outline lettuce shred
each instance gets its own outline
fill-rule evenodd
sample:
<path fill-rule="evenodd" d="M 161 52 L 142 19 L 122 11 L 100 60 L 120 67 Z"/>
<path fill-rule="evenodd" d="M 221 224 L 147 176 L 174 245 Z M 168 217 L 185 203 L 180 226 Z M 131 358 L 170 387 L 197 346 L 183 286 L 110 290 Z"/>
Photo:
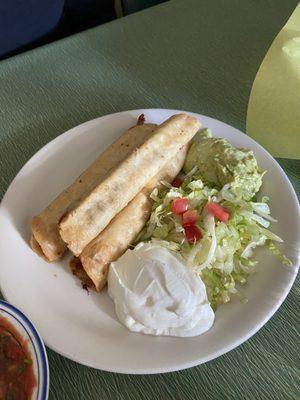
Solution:
<path fill-rule="evenodd" d="M 233 296 L 239 292 L 241 285 L 246 284 L 249 275 L 254 272 L 257 262 L 254 258 L 254 251 L 257 247 L 266 246 L 284 265 L 292 265 L 291 261 L 282 254 L 274 242 L 281 243 L 282 239 L 269 230 L 269 225 L 277 222 L 270 214 L 269 199 L 264 197 L 259 201 L 255 201 L 256 197 L 248 201 L 235 196 L 228 184 L 222 187 L 218 187 L 205 184 L 196 169 L 192 173 L 187 174 L 180 187 L 165 186 L 159 193 L 156 189 L 151 196 L 153 202 L 152 213 L 146 225 L 138 237 L 137 242 L 147 241 L 167 248 L 181 257 L 188 268 L 192 268 L 202 279 L 206 286 L 209 300 L 215 310 L 219 305 L 229 302 Z M 197 224 L 203 236 L 198 242 L 190 243 L 185 240 L 184 230 L 181 223 L 181 218 L 174 215 L 171 210 L 172 201 L 176 198 L 188 198 L 190 207 L 198 211 L 199 217 Z M 230 217 L 228 223 L 220 222 L 207 212 L 206 205 L 210 200 L 218 203 L 228 210 Z M 243 303 L 248 299 L 242 299 Z"/>

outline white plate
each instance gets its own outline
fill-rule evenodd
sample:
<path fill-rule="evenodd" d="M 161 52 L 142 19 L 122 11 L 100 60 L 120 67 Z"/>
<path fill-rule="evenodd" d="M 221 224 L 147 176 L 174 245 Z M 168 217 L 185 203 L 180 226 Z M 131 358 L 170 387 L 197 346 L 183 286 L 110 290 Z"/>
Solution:
<path fill-rule="evenodd" d="M 200 364 L 224 354 L 249 338 L 268 321 L 286 297 L 296 276 L 296 267 L 287 268 L 266 252 L 259 254 L 260 261 L 257 274 L 253 275 L 244 291 L 250 301 L 246 305 L 236 301 L 219 308 L 214 325 L 210 331 L 199 337 L 185 339 L 147 336 L 129 332 L 116 319 L 113 304 L 105 290 L 98 294 L 85 292 L 69 271 L 68 264 L 69 256 L 60 262 L 48 264 L 31 251 L 29 245 L 31 217 L 42 209 L 89 165 L 93 159 L 127 128 L 135 123 L 136 117 L 144 111 L 147 121 L 159 123 L 178 111 L 153 109 L 128 111 L 102 117 L 88 122 L 68 131 L 45 146 L 23 167 L 10 186 L 0 206 L 0 255 L 1 259 L 0 278 L 2 292 L 6 299 L 25 312 L 34 323 L 48 346 L 63 355 L 82 364 L 109 371 L 128 373 L 159 373 L 183 369 Z M 300 239 L 298 202 L 294 191 L 284 172 L 273 158 L 257 143 L 236 129 L 216 120 L 197 114 L 203 125 L 212 129 L 214 135 L 226 138 L 235 146 L 253 149 L 261 167 L 268 171 L 262 193 L 270 195 L 272 214 L 280 221 L 273 228 L 286 241 L 281 250 L 297 264 Z"/>

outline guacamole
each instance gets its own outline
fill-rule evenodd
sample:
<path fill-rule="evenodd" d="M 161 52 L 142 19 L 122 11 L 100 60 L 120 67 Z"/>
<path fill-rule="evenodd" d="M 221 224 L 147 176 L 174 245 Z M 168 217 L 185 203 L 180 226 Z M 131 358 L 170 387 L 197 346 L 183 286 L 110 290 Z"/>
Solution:
<path fill-rule="evenodd" d="M 196 135 L 188 153 L 184 166 L 184 172 L 188 173 L 193 168 L 196 166 L 205 183 L 216 185 L 221 188 L 226 184 L 230 184 L 230 191 L 237 197 L 249 200 L 257 193 L 261 186 L 264 172 L 260 171 L 256 160 L 254 156 L 253 151 L 244 149 L 238 149 L 231 145 L 227 140 L 220 138 L 213 138 L 209 129 L 204 129 Z"/>

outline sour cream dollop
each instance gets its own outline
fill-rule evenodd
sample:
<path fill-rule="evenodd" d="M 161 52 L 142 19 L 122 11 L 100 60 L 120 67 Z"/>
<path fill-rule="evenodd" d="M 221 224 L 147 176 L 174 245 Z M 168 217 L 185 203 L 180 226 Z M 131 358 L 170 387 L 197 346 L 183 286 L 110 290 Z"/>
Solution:
<path fill-rule="evenodd" d="M 184 266 L 181 261 L 165 248 L 155 246 L 141 242 L 134 250 L 129 250 L 115 262 L 110 265 L 108 280 L 108 294 L 114 300 L 116 313 L 121 323 L 125 325 L 129 330 L 146 334 L 188 337 L 200 335 L 210 329 L 214 321 L 214 313 L 208 301 L 205 286 L 199 276 Z"/>

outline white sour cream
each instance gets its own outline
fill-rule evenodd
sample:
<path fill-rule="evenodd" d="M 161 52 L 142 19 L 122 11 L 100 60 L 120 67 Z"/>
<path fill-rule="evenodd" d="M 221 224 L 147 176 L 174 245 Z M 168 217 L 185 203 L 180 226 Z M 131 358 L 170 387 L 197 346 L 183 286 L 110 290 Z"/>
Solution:
<path fill-rule="evenodd" d="M 186 337 L 199 335 L 210 329 L 214 321 L 214 313 L 208 301 L 205 286 L 200 277 L 184 266 L 181 261 L 165 248 L 142 243 L 133 250 L 129 250 L 115 262 L 110 265 L 108 280 L 108 292 L 115 304 L 116 313 L 121 323 L 125 325 L 129 330 L 146 334 L 175 336 Z"/>

